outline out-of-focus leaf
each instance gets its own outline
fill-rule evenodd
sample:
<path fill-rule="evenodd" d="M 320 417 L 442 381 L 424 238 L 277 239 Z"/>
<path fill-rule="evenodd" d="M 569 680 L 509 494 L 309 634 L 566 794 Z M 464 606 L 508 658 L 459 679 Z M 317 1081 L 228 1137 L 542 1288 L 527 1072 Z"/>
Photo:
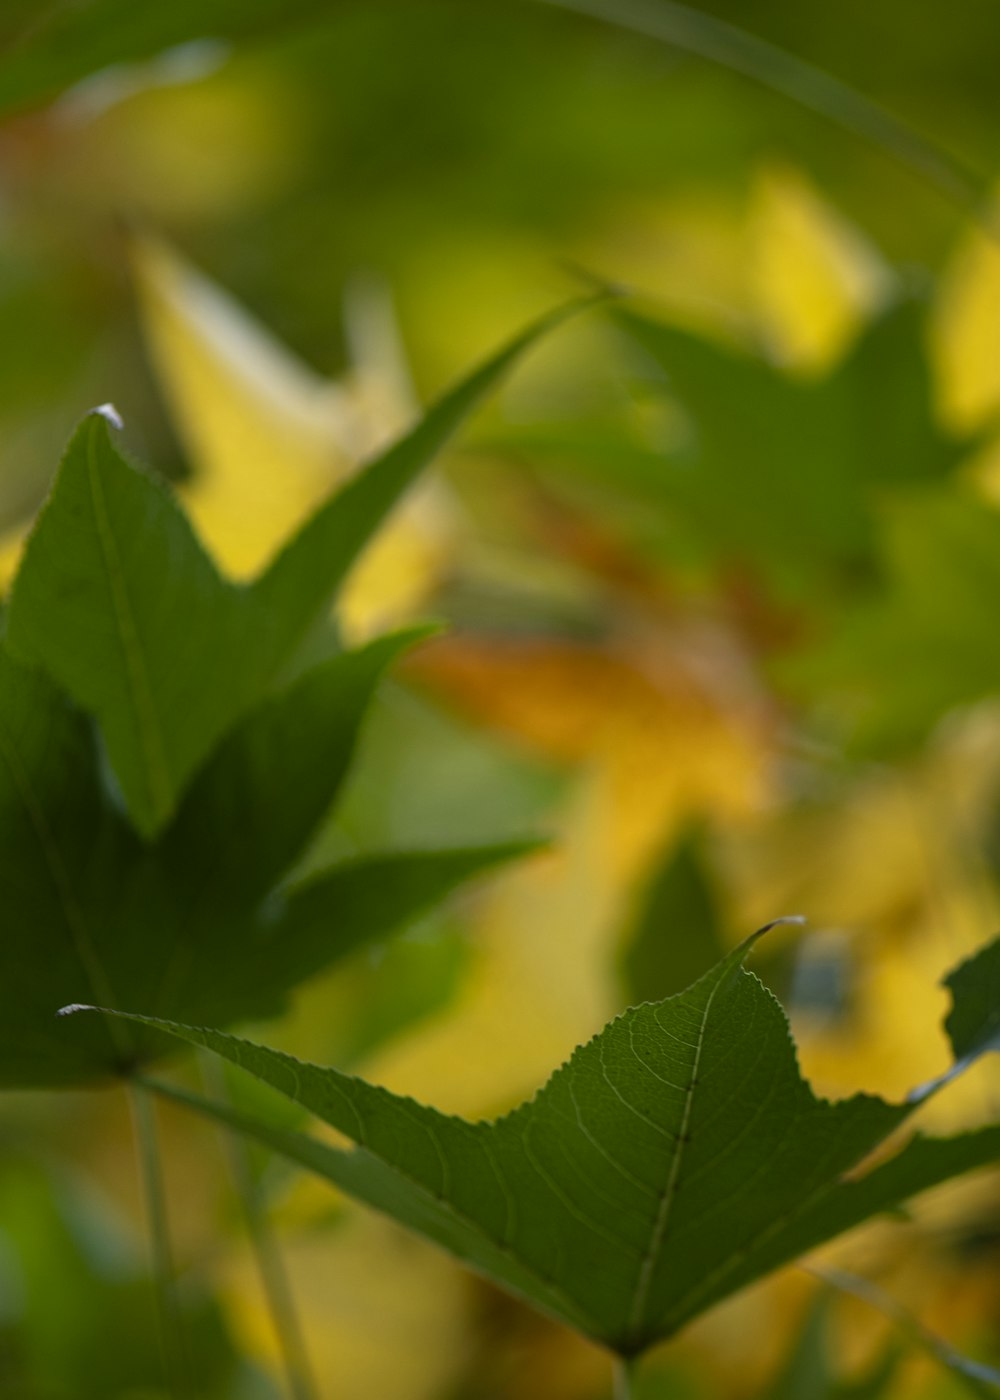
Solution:
<path fill-rule="evenodd" d="M 709 877 L 706 873 L 696 834 L 689 832 L 669 850 L 647 887 L 640 912 L 625 941 L 622 965 L 630 1004 L 663 999 L 687 988 L 724 956 L 726 945 Z"/>
<path fill-rule="evenodd" d="M 358 428 L 344 387 L 325 379 L 295 357 L 232 298 L 160 240 L 136 236 L 129 248 L 148 351 L 194 476 L 183 488 L 192 521 L 224 572 L 238 578 L 256 574 L 276 548 L 344 475 L 351 462 Z"/>
<path fill-rule="evenodd" d="M 883 597 L 850 611 L 831 638 L 788 664 L 783 673 L 793 684 L 823 696 L 828 705 L 841 706 L 847 723 L 853 725 L 852 741 L 858 750 L 889 750 L 914 744 L 951 709 L 983 699 L 1000 689 L 1000 664 L 992 641 L 995 601 L 1000 595 L 1000 512 L 968 493 L 926 491 L 887 507 L 883 547 L 888 584 Z"/>
<path fill-rule="evenodd" d="M 256 701 L 325 613 L 348 572 L 375 532 L 428 462 L 526 349 L 546 332 L 596 299 L 588 298 L 559 308 L 523 331 L 431 408 L 416 426 L 322 506 L 252 585 L 239 589 L 220 578 L 169 491 L 126 462 L 111 442 L 106 419 L 99 413 L 86 418 L 70 444 L 50 498 L 32 534 L 11 597 L 8 636 L 12 652 L 29 663 L 43 666 L 97 720 L 133 820 L 144 835 L 153 836 L 168 820 L 193 773 L 225 731 Z"/>
<path fill-rule="evenodd" d="M 466 851 L 404 855 L 322 872 L 287 894 L 278 883 L 295 864 L 340 787 L 362 718 L 379 675 L 406 638 L 390 638 L 333 659 L 247 717 L 204 770 L 157 845 L 143 844 L 118 812 L 103 783 L 92 728 L 45 679 L 0 655 L 0 870 L 12 901 L 0 958 L 0 1083 L 10 1086 L 80 1083 L 101 1077 L 167 1043 L 128 1041 L 100 1026 L 56 1020 L 58 1006 L 97 994 L 125 1007 L 139 998 L 205 1018 L 224 1020 L 273 1013 L 296 981 L 421 911 L 456 883 L 523 848 L 512 843 Z"/>
<path fill-rule="evenodd" d="M 715 344 L 680 329 L 623 311 L 619 323 L 665 373 L 669 391 L 690 418 L 692 437 L 686 447 L 666 448 L 656 489 L 664 505 L 684 512 L 710 554 L 751 564 L 786 593 L 818 579 L 852 583 L 873 573 L 876 536 L 873 507 L 882 491 L 944 477 L 953 470 L 972 444 L 945 433 L 934 421 L 929 373 L 922 347 L 922 313 L 914 302 L 902 302 L 873 323 L 841 365 L 819 381 L 794 378 L 760 358 Z"/>
<path fill-rule="evenodd" d="M 891 289 L 891 278 L 872 247 L 829 201 L 798 171 L 779 165 L 764 169 L 755 182 L 748 219 L 752 287 L 765 343 L 777 361 L 801 373 L 821 374 L 842 357 L 861 325 L 883 305 Z"/>
<path fill-rule="evenodd" d="M 141 1393 L 158 1394 L 162 1375 L 149 1280 L 141 1268 L 139 1247 L 109 1202 L 84 1181 L 65 1171 L 52 1171 L 8 1154 L 0 1178 L 0 1252 L 4 1305 L 0 1328 L 0 1374 L 9 1397 L 76 1397 L 80 1400 L 107 1400 L 111 1396 Z M 188 1353 L 199 1378 L 199 1393 L 209 1400 L 231 1395 L 241 1365 L 215 1300 L 185 1288 L 181 1304 Z"/>
<path fill-rule="evenodd" d="M 266 618 L 279 619 L 301 637 L 320 617 L 372 536 L 420 473 L 491 389 L 534 343 L 571 316 L 608 298 L 603 293 L 568 303 L 537 320 L 439 400 L 412 429 L 314 514 L 254 585 L 255 604 Z"/>
<path fill-rule="evenodd" d="M 942 1081 L 924 1087 L 899 1106 L 865 1094 L 835 1103 L 816 1098 L 800 1075 L 787 1023 L 777 1001 L 742 966 L 754 936 L 681 995 L 627 1012 L 574 1054 L 531 1102 L 489 1125 L 450 1117 L 333 1070 L 324 1070 L 216 1031 L 151 1022 L 192 1043 L 209 1047 L 302 1104 L 359 1145 L 351 1154 L 250 1121 L 199 1100 L 186 1100 L 232 1122 L 440 1244 L 515 1293 L 623 1355 L 634 1355 L 672 1334 L 712 1304 L 814 1246 L 929 1187 L 1000 1156 L 1000 1124 L 948 1140 L 915 1139 L 897 1155 L 862 1177 L 848 1177 Z M 989 1048 L 994 1008 L 983 1015 L 962 1003 L 957 1013 L 967 1054 Z M 980 955 L 983 968 L 1000 964 L 999 939 Z"/>
<path fill-rule="evenodd" d="M 226 576 L 243 579 L 255 575 L 331 489 L 398 434 L 417 416 L 414 398 L 400 364 L 402 354 L 388 296 L 360 289 L 346 299 L 345 318 L 353 359 L 342 380 L 326 380 L 299 359 L 227 293 L 161 241 L 145 236 L 132 239 L 132 264 L 151 358 L 193 469 L 180 491 L 196 528 Z M 454 550 L 454 507 L 440 481 L 425 481 L 375 543 L 338 601 L 338 620 L 352 638 L 368 637 L 412 612 L 438 580 Z"/>
<path fill-rule="evenodd" d="M 766 1400 L 877 1400 L 884 1395 L 901 1359 L 900 1348 L 895 1345 L 886 1347 L 868 1371 L 860 1378 L 845 1381 L 838 1374 L 831 1351 L 829 1332 L 832 1294 L 824 1289 L 816 1297 L 795 1337 L 792 1349 L 774 1384 L 767 1392 Z"/>
<path fill-rule="evenodd" d="M 266 986 L 268 977 L 282 981 L 304 979 L 328 961 L 331 928 L 338 930 L 338 956 L 372 940 L 372 930 L 391 929 L 440 901 L 449 891 L 490 865 L 530 853 L 537 845 L 523 841 L 487 847 L 390 853 L 344 863 L 292 889 L 268 939 L 267 953 L 261 959 L 259 975 Z"/>

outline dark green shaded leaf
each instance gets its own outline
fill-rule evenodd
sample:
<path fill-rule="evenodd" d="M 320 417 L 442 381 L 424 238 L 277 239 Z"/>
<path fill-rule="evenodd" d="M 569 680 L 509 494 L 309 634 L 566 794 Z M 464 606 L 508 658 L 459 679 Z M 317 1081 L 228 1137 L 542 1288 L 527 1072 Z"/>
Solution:
<path fill-rule="evenodd" d="M 363 943 L 384 935 L 469 875 L 524 848 L 513 843 L 467 851 L 407 855 L 322 873 L 300 889 L 286 892 L 280 884 L 318 827 L 341 785 L 361 720 L 382 669 L 409 639 L 406 634 L 330 660 L 246 718 L 194 784 L 174 821 L 154 846 L 139 841 L 103 785 L 92 727 L 39 673 L 26 672 L 0 652 L 0 877 L 9 900 L 5 937 L 0 947 L 0 1084 L 15 1086 L 87 1082 L 166 1046 L 163 1037 L 138 1039 L 95 1024 L 58 1021 L 53 1013 L 66 1002 L 95 999 L 126 1007 L 137 1000 L 221 1022 L 275 1012 L 296 982 Z M 391 889 L 364 891 L 365 877 L 393 881 Z"/>
<path fill-rule="evenodd" d="M 341 654 L 314 667 L 284 694 L 261 705 L 225 739 L 193 782 L 160 846 L 174 883 L 188 885 L 215 904 L 254 904 L 296 860 L 330 806 L 331 797 L 345 777 L 359 728 L 380 678 L 393 659 L 428 632 L 426 628 L 385 636 L 355 652 Z"/>
<path fill-rule="evenodd" d="M 727 1295 L 814 1246 L 944 1179 L 1000 1157 L 1000 1125 L 950 1139 L 918 1139 L 864 1177 L 847 1177 L 937 1086 L 927 1086 L 899 1106 L 865 1094 L 835 1103 L 816 1098 L 799 1073 L 787 1022 L 776 1000 L 742 966 L 752 938 L 683 994 L 626 1012 L 573 1055 L 531 1102 L 493 1123 L 467 1123 L 349 1077 L 210 1030 L 156 1024 L 193 1043 L 210 1047 L 298 1102 L 358 1144 L 352 1153 L 230 1114 L 227 1119 L 441 1245 L 512 1291 L 623 1355 L 642 1352 Z M 986 1045 L 990 1019 L 962 1005 L 958 1014 L 965 1044 Z M 981 956 L 991 970 L 1000 962 L 1000 939 Z M 227 1116 L 223 1109 L 190 1099 L 209 1113 Z"/>
<path fill-rule="evenodd" d="M 944 981 L 953 998 L 953 1008 L 946 1021 L 946 1029 L 957 1058 L 975 1057 L 986 1049 L 1000 1049 L 1000 961 L 988 946 L 955 969 Z"/>

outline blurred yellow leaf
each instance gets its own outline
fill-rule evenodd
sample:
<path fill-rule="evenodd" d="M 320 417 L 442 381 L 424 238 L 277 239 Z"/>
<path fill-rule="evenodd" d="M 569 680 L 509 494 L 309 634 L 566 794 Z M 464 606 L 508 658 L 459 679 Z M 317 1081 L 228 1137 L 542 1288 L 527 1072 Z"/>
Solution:
<path fill-rule="evenodd" d="M 147 337 L 155 366 L 195 469 L 182 493 L 198 530 L 225 571 L 239 578 L 254 574 L 338 481 L 400 429 L 412 412 L 400 386 L 399 367 L 384 354 L 384 367 L 362 365 L 342 385 L 327 381 L 296 359 L 227 295 L 159 242 L 144 237 L 134 243 L 133 263 Z M 342 605 L 342 622 L 353 640 L 404 618 L 434 585 L 452 550 L 453 510 L 439 488 L 419 488 L 351 577 Z"/>
<path fill-rule="evenodd" d="M 978 226 L 970 228 L 962 236 L 940 281 L 932 325 L 931 349 L 937 373 L 942 418 L 958 432 L 971 432 L 985 428 L 1000 415 L 1000 246 L 995 235 Z M 1000 501 L 1000 436 L 994 435 L 970 466 L 970 472 L 993 501 Z"/>
<path fill-rule="evenodd" d="M 763 169 L 755 180 L 747 221 L 750 285 L 762 334 L 779 362 L 810 373 L 820 373 L 839 357 L 863 321 L 881 304 L 889 289 L 889 272 L 858 232 L 796 170 L 781 165 Z"/>
<path fill-rule="evenodd" d="M 965 230 L 941 279 L 933 324 L 932 347 L 938 371 L 942 412 L 949 424 L 959 431 L 975 430 L 1000 411 L 1000 247 L 995 236 L 978 226 Z"/>

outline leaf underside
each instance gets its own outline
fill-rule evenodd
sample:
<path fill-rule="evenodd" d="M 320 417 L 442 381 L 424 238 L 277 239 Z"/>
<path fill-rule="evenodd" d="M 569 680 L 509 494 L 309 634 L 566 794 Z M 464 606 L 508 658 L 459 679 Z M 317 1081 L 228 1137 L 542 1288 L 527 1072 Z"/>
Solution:
<path fill-rule="evenodd" d="M 66 1002 L 96 999 L 121 1007 L 140 1001 L 175 1014 L 222 1023 L 275 1013 L 296 983 L 421 912 L 471 875 L 527 849 L 525 842 L 478 848 L 388 853 L 321 870 L 299 885 L 286 886 L 286 877 L 325 816 L 345 776 L 362 719 L 382 672 L 413 634 L 399 634 L 331 659 L 253 712 L 234 730 L 199 775 L 171 824 L 153 845 L 140 841 L 106 790 L 91 726 L 41 674 L 24 671 L 0 649 L 0 877 L 10 901 L 0 953 L 0 1086 L 79 1084 L 114 1073 L 170 1044 L 164 1037 L 115 1032 L 98 1023 L 58 1021 L 53 1013 Z"/>
<path fill-rule="evenodd" d="M 189 1097 L 194 1106 L 234 1124 L 431 1239 L 534 1305 L 625 1356 L 641 1352 L 732 1292 L 803 1252 L 925 1188 L 1000 1157 L 1000 1125 L 941 1140 L 917 1138 L 867 1175 L 853 1172 L 936 1086 L 918 1092 L 899 1106 L 865 1094 L 834 1103 L 817 1098 L 799 1072 L 789 1028 L 778 1002 L 743 965 L 749 943 L 729 955 L 683 994 L 628 1011 L 575 1053 L 531 1102 L 491 1124 L 453 1118 L 331 1069 L 323 1069 L 216 1031 L 156 1024 L 193 1043 L 209 1047 L 293 1099 L 358 1144 L 347 1152 Z M 965 1060 L 990 1047 L 995 1009 L 967 1005 L 960 974 L 952 983 Z M 978 956 L 977 981 L 1000 968 L 1000 940 Z"/>

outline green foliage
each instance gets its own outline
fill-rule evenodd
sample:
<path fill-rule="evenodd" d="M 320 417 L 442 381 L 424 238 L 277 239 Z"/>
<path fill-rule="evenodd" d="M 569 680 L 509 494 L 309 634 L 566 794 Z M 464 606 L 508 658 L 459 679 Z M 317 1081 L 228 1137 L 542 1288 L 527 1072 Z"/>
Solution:
<path fill-rule="evenodd" d="M 495 838 L 524 825 L 521 795 L 502 819 L 483 797 L 482 758 L 440 746 L 413 764 L 414 729 L 397 714 L 392 729 L 406 758 L 344 809 L 345 780 L 380 679 L 417 631 L 342 652 L 330 608 L 357 557 L 412 481 L 516 358 L 570 306 L 515 339 L 322 508 L 249 586 L 223 580 L 168 490 L 127 461 L 101 417 L 82 424 L 31 539 L 0 643 L 0 867 L 6 926 L 0 953 L 0 1086 L 54 1088 L 132 1074 L 186 1035 L 254 1071 L 238 1109 L 187 1099 L 436 1241 L 537 1306 L 627 1356 L 644 1349 L 743 1284 L 934 1183 L 1000 1157 L 997 1126 L 870 1154 L 939 1084 L 899 1105 L 864 1096 L 829 1105 L 800 1079 L 782 1012 L 730 947 L 698 841 L 684 838 L 652 874 L 619 964 L 631 1000 L 650 999 L 577 1051 L 533 1101 L 492 1125 L 450 1118 L 352 1079 L 181 1022 L 217 1026 L 278 1012 L 301 982 L 428 908 L 458 883 L 531 844 Z M 264 0 L 181 0 L 168 7 L 13 0 L 0 19 L 0 113 L 23 113 L 95 75 L 54 111 L 11 122 L 2 151 L 10 201 L 0 305 L 10 349 L 0 385 L 10 462 L 4 519 L 18 524 L 36 499 L 37 468 L 100 378 L 118 385 L 139 440 L 172 472 L 179 445 L 148 401 L 109 213 L 163 225 L 264 313 L 314 366 L 331 363 L 331 336 L 349 275 L 372 268 L 399 296 L 418 382 L 441 353 L 436 330 L 420 345 L 420 304 L 476 337 L 513 288 L 538 296 L 541 270 L 565 255 L 741 316 L 754 302 L 753 274 L 687 289 L 687 273 L 715 261 L 714 226 L 728 217 L 749 265 L 761 151 L 787 156 L 787 107 L 673 53 L 665 63 L 657 42 L 732 69 L 865 137 L 876 155 L 831 145 L 825 121 L 793 133 L 793 152 L 896 265 L 937 259 L 950 231 L 884 181 L 886 150 L 970 206 L 987 185 L 860 94 L 882 90 L 920 122 L 961 113 L 944 143 L 962 150 L 979 121 L 986 164 L 995 158 L 988 6 L 950 27 L 903 12 L 889 73 L 862 4 L 802 27 L 792 8 L 768 7 L 766 38 L 744 33 L 734 0 L 704 12 L 663 0 L 559 0 L 508 7 Z M 643 373 L 606 367 L 583 343 L 557 396 L 571 423 L 532 422 L 522 403 L 493 439 L 571 465 L 561 484 L 586 502 L 572 540 L 526 498 L 496 529 L 502 552 L 523 529 L 553 543 L 551 598 L 528 621 L 545 639 L 566 622 L 673 686 L 665 634 L 735 725 L 756 705 L 779 804 L 822 789 L 831 752 L 808 741 L 848 733 L 865 756 L 916 744 L 953 708 L 1000 694 L 993 640 L 1000 516 L 957 470 L 978 442 L 937 424 L 921 306 L 905 300 L 884 313 L 825 378 L 809 380 L 644 315 L 618 317 Z M 16 1164 L 0 1169 L 0 1390 L 39 1397 L 157 1391 L 158 1373 L 138 1264 L 109 1259 L 107 1225 L 72 1218 L 63 1186 Z M 472 958 L 459 928 L 437 926 L 334 991 L 357 1005 L 357 1025 L 333 1038 L 343 1062 L 448 999 Z M 948 1029 L 958 1068 L 1000 1041 L 1000 959 L 994 944 L 952 974 Z M 855 1385 L 841 1382 L 825 1350 L 825 1301 L 809 1320 L 775 1396 L 875 1396 L 893 1376 L 896 1349 Z M 265 1380 L 239 1367 L 214 1308 L 184 1308 L 190 1357 L 204 1393 L 256 1393 Z M 290 1131 L 309 1107 L 358 1144 L 346 1153 Z M 57 1005 L 85 1000 L 146 1016 L 54 1018 Z M 365 354 L 348 312 L 344 348 L 362 400 Z M 926 902 L 892 889 L 894 934 Z M 713 800 L 678 782 L 680 817 Z M 266 1112 L 268 1084 L 290 1093 L 284 1118 Z M 994 1377 L 930 1348 L 974 1385 Z M 857 91 L 809 65 L 815 60 L 858 77 Z M 760 653 L 795 651 L 765 673 Z M 907 53 L 924 93 L 906 90 Z M 619 567 L 638 538 L 647 558 Z"/>
<path fill-rule="evenodd" d="M 884 752 L 914 745 L 948 710 L 998 693 L 1000 671 L 994 646 L 988 644 L 1000 574 L 1000 512 L 971 494 L 928 490 L 891 504 L 885 511 L 880 548 L 887 584 L 881 596 L 843 611 L 830 637 L 784 667 L 785 678 L 801 692 L 824 694 L 840 707 L 857 751 Z"/>
<path fill-rule="evenodd" d="M 902 1359 L 902 1349 L 897 1341 L 891 1342 L 861 1377 L 848 1381 L 839 1375 L 831 1332 L 833 1292 L 825 1291 L 818 1294 L 807 1314 L 775 1383 L 767 1393 L 767 1400 L 876 1400 L 883 1395 Z"/>
<path fill-rule="evenodd" d="M 619 312 L 618 322 L 666 375 L 666 389 L 691 420 L 688 443 L 661 459 L 655 485 L 662 505 L 681 512 L 708 550 L 750 566 L 784 593 L 800 596 L 803 586 L 869 583 L 875 574 L 876 504 L 887 491 L 947 477 L 972 445 L 943 433 L 933 416 L 930 375 L 923 351 L 923 314 L 918 302 L 900 302 L 869 327 L 842 363 L 821 380 L 795 378 L 763 359 L 630 312 Z"/>
<path fill-rule="evenodd" d="M 221 1022 L 276 1012 L 297 981 L 412 916 L 479 869 L 524 848 L 513 844 L 474 850 L 395 854 L 322 871 L 287 889 L 281 884 L 336 796 L 377 678 L 406 638 L 389 638 L 327 662 L 254 712 L 234 731 L 200 774 L 173 821 L 153 846 L 142 842 L 124 819 L 103 777 L 91 727 L 43 677 L 0 658 L 0 819 L 3 878 L 16 895 L 0 955 L 4 1008 L 0 1037 L 0 1081 L 7 1085 L 78 1083 L 109 1074 L 154 1047 L 57 1022 L 53 1012 L 66 1001 L 98 993 L 115 1003 L 189 1008 L 190 1014 Z"/>
<path fill-rule="evenodd" d="M 891 1158 L 860 1176 L 853 1173 L 950 1075 L 916 1090 L 901 1105 L 863 1094 L 835 1103 L 817 1098 L 800 1075 L 787 1022 L 776 999 L 742 966 L 756 934 L 680 995 L 626 1012 L 570 1058 L 531 1102 L 493 1123 L 472 1123 L 440 1113 L 331 1069 L 322 1069 L 217 1031 L 152 1022 L 189 1042 L 209 1047 L 302 1105 L 359 1145 L 348 1153 L 191 1098 L 189 1102 L 241 1128 L 436 1242 L 494 1280 L 623 1356 L 635 1355 L 674 1333 L 708 1307 L 803 1252 L 957 1174 L 1000 1159 L 1000 1126 L 948 1138 L 915 1137 Z M 947 1024 L 962 1064 L 991 1048 L 996 1036 L 996 1008 L 968 989 L 998 976 L 999 939 L 948 979 L 955 1005 Z"/>
<path fill-rule="evenodd" d="M 0 1381 L 6 1396 L 101 1400 L 129 1394 L 160 1394 L 160 1357 L 140 1247 L 115 1209 L 81 1176 L 8 1151 L 0 1173 L 0 1206 L 4 1221 L 0 1274 L 5 1306 L 0 1321 Z M 230 1394 L 241 1372 L 245 1378 L 249 1369 L 241 1360 L 217 1304 L 197 1290 L 189 1290 L 181 1303 L 188 1352 L 205 1394 Z"/>
<path fill-rule="evenodd" d="M 127 463 L 113 445 L 104 414 L 96 413 L 82 423 L 65 456 L 51 496 L 34 530 L 10 600 L 8 631 L 10 649 L 22 662 L 43 667 L 99 724 L 114 772 L 135 825 L 147 837 L 157 833 L 171 816 L 189 779 L 219 739 L 265 692 L 324 615 L 358 555 L 410 485 L 481 400 L 540 336 L 595 299 L 590 297 L 557 310 L 531 326 L 444 396 L 411 430 L 321 507 L 250 587 L 239 587 L 221 579 L 168 489 Z"/>
<path fill-rule="evenodd" d="M 688 832 L 671 848 L 654 873 L 644 894 L 638 914 L 626 937 L 622 966 L 629 1004 L 662 999 L 683 990 L 724 956 L 726 940 L 712 884 L 706 872 L 701 845 L 696 832 Z"/>
<path fill-rule="evenodd" d="M 0 1083 L 13 1086 L 81 1083 L 127 1070 L 167 1042 L 53 1019 L 58 1006 L 83 999 L 221 1023 L 274 1013 L 297 982 L 418 913 L 475 872 L 527 849 L 523 841 L 467 849 L 390 853 L 311 871 L 308 879 L 287 883 L 337 796 L 378 678 L 397 653 L 420 633 L 402 634 L 310 664 L 282 689 L 279 684 L 362 548 L 417 474 L 503 373 L 542 333 L 588 302 L 577 302 L 538 321 L 446 395 L 412 430 L 319 509 L 255 584 L 240 588 L 221 579 L 170 492 L 117 453 L 102 413 L 85 420 L 70 445 L 15 582 L 0 670 L 0 870 L 15 897 L 1 956 Z"/>

